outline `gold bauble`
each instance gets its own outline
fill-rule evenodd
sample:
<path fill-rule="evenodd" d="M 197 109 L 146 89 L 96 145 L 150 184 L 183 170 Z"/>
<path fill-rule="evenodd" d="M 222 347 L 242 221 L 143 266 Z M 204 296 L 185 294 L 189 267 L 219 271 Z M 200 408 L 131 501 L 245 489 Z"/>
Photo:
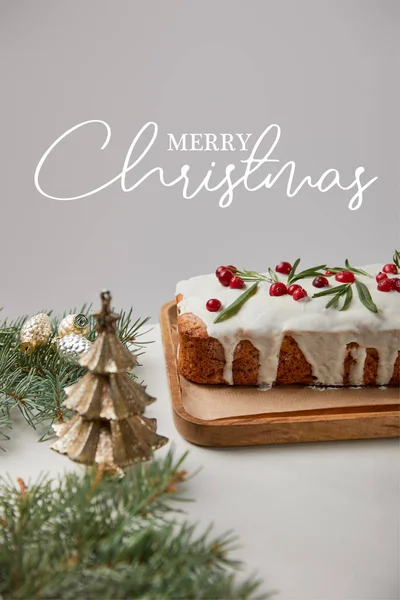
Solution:
<path fill-rule="evenodd" d="M 78 362 L 79 357 L 91 347 L 92 343 L 86 338 L 83 336 L 72 333 L 61 337 L 58 337 L 55 341 L 55 346 L 60 356 L 67 360 L 74 362 Z"/>
<path fill-rule="evenodd" d="M 58 337 L 62 337 L 70 334 L 74 334 L 82 336 L 87 337 L 89 330 L 89 326 L 87 317 L 81 313 L 79 314 L 71 314 L 62 319 L 59 326 L 58 331 Z"/>
<path fill-rule="evenodd" d="M 51 324 L 49 316 L 44 313 L 39 313 L 25 322 L 21 329 L 20 338 L 20 351 L 29 354 L 35 350 L 47 344 L 51 335 Z"/>

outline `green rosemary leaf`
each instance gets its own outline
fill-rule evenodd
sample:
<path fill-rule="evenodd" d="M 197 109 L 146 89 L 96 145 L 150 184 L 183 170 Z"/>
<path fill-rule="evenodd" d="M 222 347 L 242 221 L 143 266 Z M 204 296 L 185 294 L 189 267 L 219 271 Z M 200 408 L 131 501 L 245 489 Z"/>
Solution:
<path fill-rule="evenodd" d="M 393 257 L 393 261 L 400 270 L 400 253 L 397 249 L 396 251 L 395 249 Z"/>
<path fill-rule="evenodd" d="M 320 292 L 316 293 L 311 297 L 315 298 L 330 295 L 335 294 L 342 291 L 346 291 L 348 284 L 344 284 L 331 288 L 329 288 Z"/>
<path fill-rule="evenodd" d="M 336 305 L 341 297 L 342 296 L 346 293 L 346 289 L 342 289 L 335 294 L 326 305 L 325 309 L 326 308 L 329 308 Z"/>
<path fill-rule="evenodd" d="M 346 294 L 344 302 L 342 308 L 339 310 L 341 311 L 345 311 L 350 305 L 353 297 L 353 293 L 351 284 L 348 284 L 347 287 L 345 294 Z"/>
<path fill-rule="evenodd" d="M 299 264 L 301 259 L 299 257 L 294 263 L 290 272 L 288 276 L 288 278 L 287 282 L 289 283 L 292 281 L 292 277 L 293 277 Z"/>
<path fill-rule="evenodd" d="M 229 318 L 237 313 L 245 302 L 256 292 L 259 282 L 256 282 L 246 290 L 231 304 L 221 311 L 215 319 L 213 323 L 217 323 Z"/>
<path fill-rule="evenodd" d="M 246 282 L 257 282 L 266 281 L 270 283 L 274 283 L 274 280 L 270 278 L 265 275 L 255 271 L 250 271 L 245 269 L 241 270 L 243 271 L 239 270 L 236 271 L 236 275 L 240 277 Z"/>
<path fill-rule="evenodd" d="M 327 270 L 333 273 L 337 273 L 342 271 L 345 269 L 342 267 L 329 267 L 328 265 Z"/>
<path fill-rule="evenodd" d="M 326 267 L 326 265 L 318 265 L 318 266 L 308 269 L 305 270 L 293 276 L 290 280 L 288 278 L 288 283 L 293 283 L 297 281 L 305 278 L 309 278 L 317 276 L 324 276 L 325 273 L 320 271 L 322 269 L 324 270 Z"/>
<path fill-rule="evenodd" d="M 361 269 L 355 268 L 348 269 L 355 274 L 362 275 L 371 278 L 373 278 L 372 275 L 365 271 Z"/>
<path fill-rule="evenodd" d="M 278 282 L 279 280 L 275 272 L 269 267 L 268 270 L 268 272 L 270 276 L 273 281 Z"/>
<path fill-rule="evenodd" d="M 349 262 L 347 258 L 345 261 L 345 265 L 346 269 L 355 274 L 366 276 L 371 278 L 372 276 L 368 273 L 365 271 L 361 269 L 352 267 Z"/>
<path fill-rule="evenodd" d="M 360 300 L 366 308 L 372 312 L 377 313 L 378 309 L 373 301 L 370 293 L 368 289 L 365 284 L 357 280 L 356 279 L 355 283 Z"/>

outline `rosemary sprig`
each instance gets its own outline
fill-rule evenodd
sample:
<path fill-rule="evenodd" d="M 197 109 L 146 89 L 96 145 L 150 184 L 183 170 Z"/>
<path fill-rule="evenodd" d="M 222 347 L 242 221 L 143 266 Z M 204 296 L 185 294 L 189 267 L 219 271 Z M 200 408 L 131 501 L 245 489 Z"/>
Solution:
<path fill-rule="evenodd" d="M 346 310 L 351 302 L 352 297 L 351 284 L 344 284 L 331 288 L 326 289 L 313 295 L 313 298 L 322 297 L 332 295 L 332 298 L 328 302 L 324 308 L 336 307 L 340 299 L 343 295 L 347 295 L 346 296 L 344 303 L 340 310 Z M 350 288 L 350 292 L 348 291 Z"/>
<path fill-rule="evenodd" d="M 338 303 L 341 297 L 345 295 L 347 292 L 347 287 L 345 287 L 345 289 L 340 290 L 335 294 L 332 297 L 330 301 L 326 304 L 326 308 L 335 307 Z M 341 310 L 344 308 L 342 307 L 343 308 L 339 310 Z"/>
<path fill-rule="evenodd" d="M 242 270 L 237 270 L 236 275 L 242 278 L 242 280 L 253 284 L 246 290 L 231 304 L 221 311 L 215 319 L 213 323 L 218 323 L 232 316 L 238 312 L 243 304 L 255 293 L 260 282 L 267 282 L 272 284 L 279 281 L 277 274 L 269 267 L 268 270 L 268 275 L 260 273 L 256 271 Z M 358 276 L 364 276 L 372 278 L 371 274 L 362 269 L 351 266 L 347 258 L 344 267 L 329 267 L 325 264 L 318 265 L 314 267 L 309 268 L 297 273 L 297 270 L 300 263 L 300 257 L 294 261 L 291 271 L 288 276 L 287 285 L 290 285 L 302 279 L 325 275 L 325 270 L 332 273 L 337 273 L 345 270 L 349 271 Z M 353 297 L 352 283 L 348 283 L 326 289 L 311 296 L 315 298 L 332 295 L 326 304 L 326 308 L 337 307 L 341 298 L 345 298 L 339 311 L 344 311 L 348 309 L 351 304 Z M 355 284 L 360 300 L 365 307 L 372 312 L 377 313 L 378 309 L 373 301 L 367 286 L 355 277 Z M 394 250 L 393 261 L 400 270 L 400 251 Z"/>
<path fill-rule="evenodd" d="M 290 283 L 292 279 L 295 274 L 297 268 L 299 264 L 301 259 L 299 257 L 294 263 L 290 272 L 288 276 L 288 283 Z"/>
<path fill-rule="evenodd" d="M 291 284 L 299 280 L 306 278 L 310 278 L 318 276 L 322 276 L 326 273 L 319 271 L 322 269 L 327 269 L 325 264 L 310 268 L 300 272 L 296 274 L 297 268 L 300 262 L 300 259 L 297 259 L 294 263 L 292 269 L 289 273 L 287 283 Z"/>
<path fill-rule="evenodd" d="M 261 273 L 255 271 L 251 271 L 244 269 L 243 271 L 237 270 L 235 274 L 246 282 L 260 282 L 265 281 L 271 283 L 278 281 L 276 274 L 269 268 L 268 270 L 270 277 Z"/>
<path fill-rule="evenodd" d="M 237 297 L 235 301 L 222 310 L 214 320 L 214 323 L 217 323 L 229 318 L 237 313 L 245 302 L 256 292 L 258 287 L 259 281 L 257 281 L 254 283 L 238 297 Z"/>
<path fill-rule="evenodd" d="M 345 261 L 345 266 L 343 267 L 327 267 L 327 270 L 332 272 L 335 273 L 341 272 L 345 270 L 349 271 L 357 275 L 367 276 L 368 277 L 373 278 L 370 274 L 363 270 L 358 268 L 352 267 L 349 262 L 347 258 Z"/>
<path fill-rule="evenodd" d="M 314 298 L 319 297 L 335 294 L 340 291 L 345 291 L 345 290 L 349 284 L 342 284 L 335 287 L 328 288 L 320 292 L 315 293 L 312 297 Z"/>
<path fill-rule="evenodd" d="M 373 301 L 370 293 L 368 289 L 365 284 L 356 279 L 355 283 L 356 287 L 360 300 L 365 307 L 372 312 L 378 313 L 378 309 Z"/>
<path fill-rule="evenodd" d="M 345 263 L 346 269 L 351 272 L 355 274 L 366 276 L 372 278 L 372 276 L 368 273 L 365 271 L 361 269 L 352 267 L 349 262 L 347 258 L 346 257 Z"/>
<path fill-rule="evenodd" d="M 395 249 L 393 257 L 393 261 L 396 265 L 399 270 L 400 268 L 400 253 L 397 249 L 396 251 Z"/>
<path fill-rule="evenodd" d="M 345 299 L 341 309 L 339 310 L 341 311 L 345 311 L 350 305 L 353 297 L 353 293 L 351 284 L 348 284 L 347 291 L 346 289 L 345 295 Z"/>
<path fill-rule="evenodd" d="M 326 308 L 336 307 L 341 297 L 345 296 L 344 302 L 340 310 L 343 311 L 349 307 L 353 298 L 352 284 L 344 284 L 324 290 L 313 295 L 313 298 L 321 297 L 331 295 L 333 296 L 326 305 Z M 365 284 L 356 279 L 355 282 L 356 287 L 360 300 L 365 307 L 372 312 L 377 313 L 378 309 L 372 299 L 370 292 Z"/>
<path fill-rule="evenodd" d="M 269 272 L 270 277 L 274 282 L 278 282 L 279 280 L 275 272 L 269 267 L 268 270 L 268 274 Z"/>

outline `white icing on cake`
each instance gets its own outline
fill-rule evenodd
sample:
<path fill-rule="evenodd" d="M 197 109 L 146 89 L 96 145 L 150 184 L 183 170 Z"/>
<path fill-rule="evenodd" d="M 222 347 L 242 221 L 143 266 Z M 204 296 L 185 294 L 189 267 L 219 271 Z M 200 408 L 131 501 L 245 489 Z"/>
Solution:
<path fill-rule="evenodd" d="M 356 362 L 351 370 L 350 381 L 352 385 L 362 385 L 366 348 L 375 348 L 379 355 L 377 385 L 386 385 L 391 379 L 397 354 L 400 348 L 400 295 L 397 291 L 385 292 L 378 291 L 375 276 L 382 269 L 382 265 L 374 264 L 362 268 L 374 277 L 357 276 L 368 288 L 379 310 L 378 314 L 369 311 L 361 302 L 353 284 L 353 299 L 348 309 L 342 312 L 334 308 L 325 309 L 326 302 L 333 296 L 314 298 L 310 297 L 321 290 L 312 286 L 312 278 L 297 281 L 308 293 L 308 298 L 296 302 L 290 295 L 275 297 L 269 295 L 270 284 L 266 282 L 259 283 L 257 291 L 240 309 L 237 314 L 217 324 L 213 323 L 218 313 L 210 312 L 206 309 L 206 302 L 211 298 L 220 299 L 223 309 L 231 304 L 244 291 L 222 286 L 214 274 L 199 276 L 178 283 L 176 293 L 184 296 L 178 306 L 180 314 L 191 313 L 198 317 L 205 323 L 208 335 L 219 340 L 225 351 L 224 380 L 232 385 L 232 364 L 234 351 L 240 340 L 249 340 L 259 352 L 259 384 L 271 385 L 276 379 L 281 344 L 284 336 L 289 335 L 293 337 L 309 363 L 317 382 L 324 385 L 342 385 L 346 345 L 354 341 L 361 347 L 350 350 Z M 331 286 L 340 285 L 332 276 L 329 280 Z M 279 274 L 279 280 L 286 283 L 287 276 Z"/>

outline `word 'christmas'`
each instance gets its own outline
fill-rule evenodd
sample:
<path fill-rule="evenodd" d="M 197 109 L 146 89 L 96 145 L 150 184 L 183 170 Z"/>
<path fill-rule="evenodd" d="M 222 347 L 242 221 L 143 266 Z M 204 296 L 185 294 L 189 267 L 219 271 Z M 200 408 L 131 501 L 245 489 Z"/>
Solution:
<path fill-rule="evenodd" d="M 135 136 L 128 150 L 121 170 L 115 177 L 93 189 L 72 197 L 64 197 L 50 194 L 43 189 L 40 183 L 40 173 L 47 158 L 64 139 L 79 129 L 95 124 L 99 124 L 106 129 L 106 138 L 102 145 L 101 151 L 107 147 L 111 138 L 111 128 L 107 122 L 100 120 L 90 120 L 76 125 L 57 138 L 45 152 L 37 165 L 34 176 L 35 186 L 42 195 L 48 198 L 61 201 L 75 200 L 91 196 L 119 181 L 123 192 L 133 191 L 152 175 L 157 174 L 161 184 L 167 188 L 182 183 L 182 194 L 185 199 L 193 199 L 202 189 L 210 192 L 224 190 L 219 200 L 219 207 L 226 208 L 232 204 L 235 189 L 242 184 L 247 191 L 256 191 L 265 188 L 269 189 L 281 178 L 286 178 L 286 193 L 289 198 L 294 197 L 304 185 L 326 192 L 336 186 L 345 191 L 354 189 L 354 193 L 349 201 L 348 208 L 354 211 L 361 207 L 365 190 L 379 178 L 375 177 L 366 181 L 361 181 L 365 170 L 361 165 L 354 170 L 354 180 L 344 186 L 341 181 L 339 171 L 334 168 L 327 169 L 321 176 L 315 179 L 307 175 L 295 183 L 296 165 L 292 159 L 281 166 L 277 172 L 264 172 L 262 167 L 280 165 L 281 160 L 271 157 L 281 137 L 281 129 L 279 125 L 273 124 L 266 128 L 254 144 L 247 158 L 239 160 L 240 165 L 228 164 L 225 168 L 225 175 L 216 181 L 215 169 L 216 163 L 212 161 L 209 168 L 200 183 L 194 184 L 189 175 L 190 165 L 184 164 L 175 178 L 171 179 L 166 178 L 163 167 L 156 166 L 140 177 L 131 186 L 127 182 L 127 175 L 134 170 L 148 153 L 156 141 L 158 133 L 158 125 L 153 122 L 146 123 Z M 221 134 L 222 146 L 217 146 L 217 134 L 184 134 L 178 141 L 172 134 L 168 134 L 169 146 L 168 150 L 186 150 L 188 138 L 190 142 L 189 149 L 204 150 L 234 150 L 233 135 L 237 136 L 238 149 L 245 152 L 251 134 Z M 269 134 L 272 139 L 266 152 L 260 156 L 260 147 Z M 232 174 L 243 164 L 244 173 L 236 178 Z M 256 183 L 254 176 L 257 171 L 258 179 Z M 137 149 L 145 145 L 144 149 Z"/>

